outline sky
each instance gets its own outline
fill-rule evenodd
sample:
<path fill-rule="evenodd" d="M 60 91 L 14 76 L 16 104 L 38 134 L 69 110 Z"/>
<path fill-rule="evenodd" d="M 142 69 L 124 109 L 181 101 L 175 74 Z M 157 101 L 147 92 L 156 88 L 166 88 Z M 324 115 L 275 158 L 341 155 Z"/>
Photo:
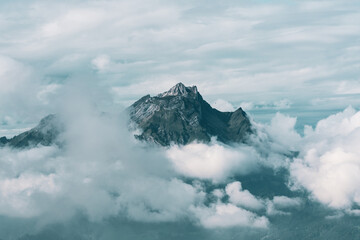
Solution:
<path fill-rule="evenodd" d="M 93 0 L 55 1 L 16 0 L 0 2 L 0 135 L 12 136 L 36 125 L 40 119 L 51 113 L 59 113 L 66 127 L 61 137 L 67 144 L 65 148 L 57 146 L 39 146 L 29 149 L 0 148 L 0 239 L 28 240 L 39 239 L 138 239 L 239 239 L 351 239 L 360 234 L 358 227 L 360 223 L 360 154 L 358 146 L 360 133 L 360 3 L 354 0 L 334 1 L 284 1 L 280 0 L 230 1 L 169 1 L 153 0 L 115 1 Z M 247 112 L 256 133 L 249 138 L 249 144 L 225 145 L 214 138 L 210 143 L 194 142 L 185 146 L 155 147 L 136 141 L 128 130 L 123 110 L 144 95 L 163 93 L 178 82 L 197 86 L 204 99 L 219 110 L 232 111 L 241 107 Z"/>
<path fill-rule="evenodd" d="M 19 129 L 32 126 L 45 115 L 56 110 L 64 88 L 75 84 L 84 86 L 97 97 L 96 104 L 106 111 L 110 108 L 125 108 L 145 94 L 156 94 L 167 90 L 178 82 L 182 82 L 186 85 L 196 85 L 205 99 L 220 110 L 228 111 L 241 106 L 260 121 L 270 119 L 278 110 L 299 117 L 300 123 L 313 125 L 316 121 L 350 105 L 356 108 L 360 106 L 359 96 L 360 92 L 359 63 L 360 7 L 358 1 L 211 1 L 72 1 L 2 1 L 0 5 L 0 110 L 0 121 L 5 135 L 12 135 Z"/>

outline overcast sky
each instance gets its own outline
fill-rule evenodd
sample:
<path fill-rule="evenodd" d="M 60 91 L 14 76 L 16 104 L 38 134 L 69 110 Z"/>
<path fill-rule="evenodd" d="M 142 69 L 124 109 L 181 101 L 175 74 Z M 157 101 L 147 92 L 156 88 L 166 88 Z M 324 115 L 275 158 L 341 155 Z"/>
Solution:
<path fill-rule="evenodd" d="M 47 113 L 56 112 L 56 106 L 63 97 L 65 86 L 86 86 L 86 93 L 92 94 L 95 102 L 103 110 L 127 106 L 145 94 L 155 94 L 166 90 L 180 81 L 187 85 L 197 85 L 204 98 L 217 107 L 228 110 L 242 106 L 246 109 L 274 109 L 279 110 L 292 108 L 301 109 L 343 109 L 350 105 L 360 107 L 360 56 L 360 2 L 355 0 L 335 1 L 230 1 L 163 1 L 159 0 L 141 1 L 44 1 L 0 1 L 0 122 L 4 128 L 15 128 L 36 122 Z"/>

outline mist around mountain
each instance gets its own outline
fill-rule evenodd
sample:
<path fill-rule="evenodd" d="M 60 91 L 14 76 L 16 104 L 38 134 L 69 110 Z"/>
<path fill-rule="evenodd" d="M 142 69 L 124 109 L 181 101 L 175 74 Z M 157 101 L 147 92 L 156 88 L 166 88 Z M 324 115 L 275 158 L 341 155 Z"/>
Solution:
<path fill-rule="evenodd" d="M 209 143 L 213 137 L 226 144 L 245 143 L 252 133 L 251 123 L 245 112 L 240 108 L 233 112 L 222 112 L 213 108 L 205 101 L 197 90 L 197 86 L 187 87 L 180 82 L 169 90 L 154 97 L 144 96 L 133 104 L 126 110 L 126 114 L 129 114 L 131 130 L 140 130 L 142 133 L 134 135 L 137 139 L 158 144 L 164 146 L 175 144 L 185 145 L 194 141 Z M 62 122 L 61 117 L 54 114 L 50 114 L 42 119 L 38 125 L 30 130 L 8 139 L 5 137 L 0 138 L 0 145 L 18 148 L 36 147 L 37 145 L 49 146 L 53 144 L 62 145 L 60 136 L 65 130 L 64 123 Z"/>
<path fill-rule="evenodd" d="M 35 127 L 28 131 L 24 132 L 9 139 L 5 137 L 0 137 L 0 146 L 8 146 L 14 148 L 24 148 L 35 147 L 39 145 L 46 146 L 50 146 L 54 144 L 61 144 L 59 138 L 60 134 L 65 131 L 64 124 L 59 117 L 54 114 L 51 114 L 41 119 L 40 123 Z"/>
<path fill-rule="evenodd" d="M 358 199 L 359 153 L 357 145 L 360 113 L 351 107 L 318 122 L 315 128 L 306 127 L 304 137 L 295 131 L 296 119 L 279 113 L 274 116 L 270 124 L 259 124 L 241 109 L 231 112 L 221 112 L 208 105 L 196 88 L 178 84 L 169 90 L 153 97 L 146 95 L 121 114 L 104 114 L 91 104 L 79 101 L 82 105 L 68 105 L 65 113 L 46 116 L 35 128 L 9 139 L 1 137 L 0 162 L 2 167 L 0 171 L 0 239 L 9 239 L 125 239 L 308 239 L 356 239 L 359 234 Z"/>

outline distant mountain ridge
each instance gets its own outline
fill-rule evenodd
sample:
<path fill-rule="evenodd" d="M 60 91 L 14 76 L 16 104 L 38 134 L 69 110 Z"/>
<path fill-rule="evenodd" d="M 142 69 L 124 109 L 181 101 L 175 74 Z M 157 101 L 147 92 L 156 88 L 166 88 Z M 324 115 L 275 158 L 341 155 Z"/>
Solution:
<path fill-rule="evenodd" d="M 10 139 L 3 137 L 0 138 L 0 146 L 9 146 L 15 148 L 21 148 L 34 147 L 40 145 L 49 146 L 55 143 L 60 143 L 57 141 L 59 136 L 64 130 L 64 125 L 57 115 L 51 114 L 42 119 L 37 126 Z"/>
<path fill-rule="evenodd" d="M 143 97 L 128 108 L 131 121 L 134 122 L 137 127 L 142 130 L 142 133 L 136 136 L 138 139 L 157 143 L 163 146 L 167 146 L 172 143 L 177 144 L 187 144 L 196 140 L 202 142 L 209 142 L 213 136 L 222 142 L 227 144 L 232 143 L 245 142 L 248 135 L 252 133 L 251 124 L 245 112 L 240 108 L 233 112 L 221 112 L 213 108 L 203 99 L 196 86 L 186 87 L 183 83 L 178 83 L 169 90 L 154 97 L 147 95 Z"/>
<path fill-rule="evenodd" d="M 245 142 L 248 136 L 252 131 L 250 122 L 245 112 L 240 108 L 233 112 L 222 112 L 213 108 L 203 99 L 196 86 L 186 87 L 183 83 L 179 83 L 167 91 L 159 94 L 153 97 L 147 95 L 138 100 L 127 109 L 132 124 L 136 129 L 140 129 L 141 133 L 135 136 L 137 139 L 166 146 L 173 144 L 185 145 L 193 141 L 209 142 L 213 136 L 222 142 L 228 144 Z M 30 130 L 13 137 L 9 139 L 5 137 L 0 137 L 0 146 L 7 146 L 15 148 L 23 148 L 34 147 L 40 145 L 49 146 L 53 144 L 62 144 L 58 137 L 66 130 L 64 124 L 58 115 L 52 114 L 42 119 L 38 125 Z"/>

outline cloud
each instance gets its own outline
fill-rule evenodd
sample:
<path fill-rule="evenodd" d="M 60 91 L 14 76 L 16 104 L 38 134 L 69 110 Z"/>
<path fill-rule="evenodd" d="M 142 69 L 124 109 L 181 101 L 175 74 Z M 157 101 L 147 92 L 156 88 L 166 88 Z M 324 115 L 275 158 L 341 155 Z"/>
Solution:
<path fill-rule="evenodd" d="M 290 208 L 294 207 L 298 207 L 302 203 L 300 198 L 291 198 L 284 196 L 274 196 L 273 198 L 273 202 L 276 207 L 282 209 Z"/>
<path fill-rule="evenodd" d="M 31 218 L 41 226 L 46 226 L 51 223 L 68 222 L 80 212 L 89 220 L 98 223 L 110 218 L 124 218 L 129 221 L 146 222 L 171 222 L 189 219 L 193 222 L 198 222 L 202 227 L 209 228 L 247 227 L 265 229 L 269 226 L 269 220 L 264 216 L 259 216 L 257 212 L 264 210 L 266 200 L 258 198 L 242 187 L 240 182 L 228 183 L 228 179 L 235 175 L 246 175 L 257 170 L 259 157 L 254 147 L 244 146 L 230 147 L 217 143 L 214 139 L 211 144 L 195 143 L 184 146 L 174 146 L 164 150 L 146 147 L 133 141 L 125 125 L 126 121 L 116 113 L 101 114 L 93 103 L 94 97 L 80 94 L 72 87 L 73 91 L 59 92 L 64 95 L 60 115 L 66 125 L 66 131 L 62 136 L 66 141 L 64 148 L 50 147 L 43 147 L 21 150 L 1 149 L 0 191 L 1 197 L 0 212 L 4 217 Z M 226 183 L 225 188 L 207 192 L 202 180 L 210 180 L 214 183 Z M 182 176 L 196 178 L 194 182 L 184 182 Z"/>
<path fill-rule="evenodd" d="M 150 1 L 146 3 L 142 1 L 121 1 L 111 2 L 101 1 L 52 2 L 24 1 L 20 7 L 13 3 L 7 3 L 0 26 L 4 36 L 0 49 L 3 54 L 23 65 L 28 65 L 36 74 L 41 86 L 62 82 L 74 74 L 86 73 L 102 85 L 126 94 L 117 94 L 117 103 L 132 101 L 145 94 L 161 91 L 179 81 L 198 86 L 206 98 L 223 99 L 232 103 L 249 102 L 263 102 L 274 103 L 279 108 L 287 108 L 298 103 L 312 107 L 311 100 L 327 98 L 344 92 L 349 94 L 358 77 L 357 69 L 358 53 L 356 38 L 359 32 L 355 22 L 360 19 L 353 6 L 355 2 L 351 1 L 346 4 L 340 4 L 333 2 L 325 3 L 320 1 L 299 3 L 292 5 L 284 2 L 270 3 L 257 3 L 239 2 L 210 4 L 208 9 L 204 10 L 202 3 L 192 2 L 185 3 L 180 2 Z M 101 56 L 107 56 L 112 62 L 109 67 L 105 58 L 93 66 L 96 70 L 107 65 L 107 71 L 91 71 L 92 61 Z M 357 99 L 348 94 L 348 101 L 336 101 L 342 107 Z M 70 55 L 82 57 L 72 59 L 71 63 L 62 63 Z M 332 53 L 333 58 L 325 58 L 323 52 Z M 348 82 L 342 87 L 338 85 L 342 82 Z M 285 21 L 291 16 L 293 21 Z M 135 92 L 127 92 L 131 88 Z"/>
<path fill-rule="evenodd" d="M 322 154 L 317 153 L 315 150 L 308 152 L 304 159 L 295 161 L 292 167 L 292 174 L 299 182 L 311 191 L 316 199 L 329 206 L 335 208 L 350 208 L 354 204 L 360 204 L 359 197 L 359 191 L 360 189 L 357 183 L 359 179 L 359 171 L 358 154 L 350 153 L 344 151 L 340 148 L 333 150 L 329 150 Z M 309 164 L 309 166 L 303 165 L 305 164 Z"/>
<path fill-rule="evenodd" d="M 235 109 L 232 104 L 228 102 L 225 100 L 221 99 L 217 99 L 216 101 L 211 104 L 212 107 L 220 111 L 225 112 L 231 112 L 235 111 Z"/>
<path fill-rule="evenodd" d="M 60 115 L 64 121 L 67 130 L 62 137 L 66 140 L 66 146 L 60 149 L 56 147 L 40 147 L 29 149 L 19 150 L 4 148 L 0 149 L 0 162 L 2 166 L 0 173 L 0 214 L 5 217 L 32 218 L 41 225 L 46 225 L 56 222 L 68 221 L 80 212 L 92 221 L 98 222 L 105 218 L 121 216 L 126 218 L 144 222 L 173 221 L 192 215 L 188 212 L 188 207 L 203 202 L 204 194 L 201 190 L 176 178 L 176 174 L 171 169 L 171 165 L 162 152 L 155 149 L 144 149 L 139 145 L 134 144 L 124 122 L 119 121 L 117 117 L 110 115 L 101 115 L 91 103 L 78 99 L 79 95 L 75 96 L 68 95 L 63 103 L 66 108 Z M 71 102 L 77 97 L 77 105 L 70 106 L 67 102 Z"/>
<path fill-rule="evenodd" d="M 303 201 L 299 198 L 291 198 L 284 196 L 275 196 L 274 195 L 273 200 L 266 200 L 266 212 L 268 216 L 283 215 L 288 216 L 292 214 L 291 210 L 295 209 L 299 209 L 301 206 Z"/>
<path fill-rule="evenodd" d="M 46 38 L 53 37 L 61 37 L 61 35 L 68 35 L 90 29 L 95 27 L 99 25 L 106 15 L 100 10 L 90 9 L 73 9 L 68 11 L 63 15 L 58 18 L 41 26 L 41 30 L 42 36 Z"/>
<path fill-rule="evenodd" d="M 27 128 L 29 123 L 33 124 L 42 117 L 50 112 L 53 107 L 45 103 L 50 103 L 52 93 L 55 93 L 57 84 L 43 84 L 39 75 L 32 67 L 30 64 L 22 62 L 8 56 L 0 55 L 0 119 L 5 118 L 10 118 L 14 120 L 7 122 L 6 128 L 10 130 L 7 132 L 12 132 L 11 129 L 22 129 Z M 44 104 L 49 106 L 45 107 L 44 108 Z"/>
<path fill-rule="evenodd" d="M 300 208 L 303 202 L 303 200 L 302 199 L 298 197 L 294 198 L 290 198 L 285 196 L 274 196 L 272 200 L 267 199 L 266 202 L 266 212 L 268 216 L 281 215 L 292 215 L 291 210 Z"/>
<path fill-rule="evenodd" d="M 315 199 L 333 208 L 346 209 L 350 208 L 355 204 L 360 204 L 359 197 L 359 172 L 360 166 L 359 158 L 360 154 L 356 144 L 359 140 L 360 132 L 360 113 L 349 107 L 342 112 L 332 115 L 325 119 L 319 121 L 315 128 L 307 127 L 305 131 L 305 136 L 301 143 L 301 155 L 291 165 L 291 172 L 296 182 L 309 190 Z"/>
<path fill-rule="evenodd" d="M 258 157 L 259 157 L 254 149 L 248 146 L 240 146 L 236 148 L 232 148 L 216 143 L 209 144 L 199 143 L 193 143 L 183 146 L 172 146 L 167 152 L 167 156 L 172 162 L 175 170 L 185 176 L 195 178 L 213 180 L 211 181 L 218 182 L 222 181 L 235 174 L 247 174 L 255 170 L 256 170 Z"/>
<path fill-rule="evenodd" d="M 238 182 L 229 183 L 226 187 L 225 189 L 226 193 L 229 197 L 229 201 L 232 203 L 242 207 L 255 210 L 259 210 L 263 208 L 264 206 L 262 201 L 258 199 L 254 196 L 247 190 L 243 190 L 240 182 L 236 181 Z"/>
<path fill-rule="evenodd" d="M 257 131 L 257 136 L 252 139 L 259 152 L 267 156 L 265 161 L 260 160 L 262 164 L 276 168 L 289 168 L 291 179 L 291 184 L 292 190 L 298 190 L 304 188 L 309 191 L 312 199 L 318 201 L 331 208 L 342 210 L 346 213 L 350 213 L 355 208 L 360 205 L 360 185 L 358 185 L 360 173 L 360 164 L 359 160 L 360 154 L 356 143 L 360 141 L 360 113 L 350 106 L 342 112 L 337 113 L 319 121 L 313 129 L 311 126 L 305 126 L 304 131 L 304 136 L 300 136 L 295 129 L 296 119 L 279 113 L 274 116 L 270 124 L 260 124 L 253 122 L 254 126 Z M 282 210 L 288 207 L 295 207 L 300 204 L 299 199 L 289 199 L 286 197 L 275 197 L 271 202 L 267 201 L 268 214 L 288 214 Z"/>
<path fill-rule="evenodd" d="M 240 105 L 241 108 L 245 111 L 252 110 L 255 106 L 253 102 L 242 102 Z"/>
<path fill-rule="evenodd" d="M 266 126 L 265 128 L 270 137 L 275 140 L 275 142 L 279 143 L 285 146 L 289 147 L 289 150 L 293 150 L 297 148 L 298 145 L 301 140 L 301 137 L 294 128 L 296 123 L 296 118 L 284 115 L 278 112 L 275 115 L 271 120 L 271 124 Z"/>
<path fill-rule="evenodd" d="M 337 94 L 360 94 L 360 85 L 359 81 L 342 81 L 344 82 L 340 82 L 339 85 L 338 89 L 336 91 Z"/>
<path fill-rule="evenodd" d="M 108 68 L 111 61 L 109 57 L 110 56 L 104 55 L 100 55 L 98 56 L 92 60 L 93 67 L 97 70 L 99 71 L 103 71 L 107 69 Z"/>
<path fill-rule="evenodd" d="M 292 190 L 297 190 L 304 188 L 310 192 L 311 198 L 324 204 L 331 208 L 336 209 L 345 210 L 345 212 L 351 212 L 354 207 L 360 205 L 360 195 L 359 174 L 360 164 L 359 160 L 360 154 L 356 143 L 360 141 L 360 113 L 350 106 L 342 112 L 337 113 L 319 121 L 313 129 L 311 126 L 305 126 L 304 131 L 304 136 L 300 136 L 295 129 L 296 119 L 279 113 L 274 116 L 270 124 L 263 124 L 253 123 L 257 131 L 257 136 L 252 139 L 259 152 L 266 155 L 266 161 L 261 161 L 261 163 L 276 168 L 289 168 L 291 178 Z M 287 204 L 294 207 L 299 204 L 299 200 L 280 197 L 275 197 L 271 203 L 268 202 L 268 214 L 285 214 L 281 211 Z M 293 154 L 298 152 L 298 156 Z"/>
<path fill-rule="evenodd" d="M 200 223 L 207 228 L 217 228 L 242 227 L 267 228 L 269 224 L 268 220 L 265 216 L 260 217 L 253 213 L 244 209 L 238 207 L 232 204 L 213 204 L 209 208 L 203 207 L 194 208 L 193 210 L 196 216 L 200 219 Z"/>
<path fill-rule="evenodd" d="M 163 179 L 141 178 L 137 181 L 130 182 L 130 185 L 126 187 L 127 193 L 119 197 L 119 203 L 124 206 L 126 206 L 126 212 L 130 218 L 139 221 L 151 222 L 173 221 L 186 217 L 189 213 L 189 207 L 198 202 L 201 203 L 205 195 L 204 193 L 199 193 L 196 188 L 189 184 L 187 184 L 178 179 L 173 179 L 169 181 Z"/>
<path fill-rule="evenodd" d="M 213 193 L 207 193 L 203 184 L 184 182 L 182 176 L 215 181 L 223 181 L 233 174 L 247 174 L 256 168 L 256 153 L 254 149 L 244 146 L 234 149 L 215 143 L 211 145 L 196 143 L 182 147 L 174 146 L 167 150 L 146 147 L 133 141 L 126 127 L 126 121 L 116 113 L 101 114 L 91 100 L 87 99 L 76 91 L 68 91 L 64 96 L 59 117 L 64 121 L 66 131 L 62 136 L 67 144 L 63 148 L 38 146 L 37 148 L 18 150 L 4 148 L 0 149 L 0 162 L 3 167 L 0 171 L 0 214 L 5 218 L 16 217 L 20 219 L 33 219 L 37 225 L 45 227 L 50 224 L 68 222 L 80 213 L 90 221 L 98 223 L 110 218 L 119 218 L 139 222 L 171 222 L 189 219 L 193 222 L 199 222 L 202 227 L 209 228 L 239 226 L 243 227 L 266 228 L 269 224 L 268 219 L 230 203 L 214 202 L 207 208 L 206 203 Z M 226 193 L 237 201 L 237 205 L 252 205 L 240 203 L 237 197 L 238 192 L 227 189 Z M 203 161 L 213 169 L 208 172 L 204 170 Z M 248 196 L 252 196 L 248 191 L 237 189 Z M 198 154 L 190 162 L 189 156 Z"/>
<path fill-rule="evenodd" d="M 290 109 L 292 104 L 292 103 L 290 100 L 286 99 L 283 99 L 272 102 L 264 102 L 266 101 L 258 102 L 241 102 L 240 105 L 245 111 L 258 110 L 283 110 Z"/>
<path fill-rule="evenodd" d="M 286 109 L 290 108 L 292 103 L 287 99 L 284 99 L 274 102 L 274 108 L 277 109 Z"/>
<path fill-rule="evenodd" d="M 0 64 L 1 68 L 0 73 L 0 77 L 1 90 L 0 90 L 2 94 L 7 94 L 16 92 L 18 89 L 22 87 L 21 85 L 25 83 L 26 83 L 28 75 L 30 74 L 30 69 L 28 68 L 20 62 L 17 61 L 9 57 L 5 56 L 0 56 Z"/>
<path fill-rule="evenodd" d="M 15 178 L 2 180 L 0 183 L 0 192 L 2 199 L 0 205 L 0 210 L 2 215 L 6 215 L 12 217 L 23 217 L 27 218 L 37 216 L 41 213 L 41 207 L 32 201 L 28 201 L 34 196 L 43 194 L 47 194 L 51 195 L 59 191 L 54 181 L 55 174 L 45 175 L 32 175 L 24 174 L 17 178 Z"/>
<path fill-rule="evenodd" d="M 57 91 L 61 86 L 58 84 L 50 84 L 43 87 L 42 88 L 37 94 L 37 99 L 43 103 L 44 104 L 48 104 L 49 102 L 49 98 L 51 95 L 56 93 Z"/>

